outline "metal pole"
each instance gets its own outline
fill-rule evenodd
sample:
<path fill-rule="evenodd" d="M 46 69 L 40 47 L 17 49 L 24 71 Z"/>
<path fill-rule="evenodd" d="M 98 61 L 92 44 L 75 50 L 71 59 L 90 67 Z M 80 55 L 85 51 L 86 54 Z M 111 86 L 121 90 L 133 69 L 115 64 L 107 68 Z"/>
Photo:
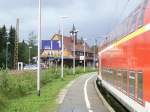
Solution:
<path fill-rule="evenodd" d="M 102 58 L 100 53 L 99 58 L 99 75 L 102 80 L 102 74 L 101 76 L 102 70 Z"/>
<path fill-rule="evenodd" d="M 102 62 L 101 58 L 101 54 L 100 56 L 100 63 L 99 61 L 100 67 L 100 73 L 102 71 L 101 60 Z"/>
<path fill-rule="evenodd" d="M 30 66 L 31 58 L 31 51 L 32 47 L 30 45 L 29 50 L 29 64 Z"/>
<path fill-rule="evenodd" d="M 97 47 L 97 40 L 95 38 L 95 51 L 94 64 L 94 69 L 96 66 L 96 59 Z"/>
<path fill-rule="evenodd" d="M 84 73 L 85 71 L 85 57 L 86 59 L 85 54 L 85 39 L 84 42 Z"/>
<path fill-rule="evenodd" d="M 62 47 L 61 60 L 61 76 L 62 80 L 64 76 L 63 69 L 63 65 L 64 61 L 63 63 L 64 55 L 64 43 L 63 30 L 63 18 L 62 20 Z"/>
<path fill-rule="evenodd" d="M 62 25 L 61 24 L 62 30 L 62 45 L 61 58 L 61 77 L 63 80 L 64 76 L 64 72 L 63 74 L 64 66 L 64 41 L 63 28 L 63 19 L 69 18 L 67 17 L 63 16 L 65 17 L 61 17 L 61 21 Z"/>
<path fill-rule="evenodd" d="M 76 59 L 75 54 L 75 40 L 76 42 L 75 37 L 75 33 L 73 33 L 74 42 L 73 47 L 73 74 L 75 74 L 75 57 Z"/>
<path fill-rule="evenodd" d="M 39 15 L 38 20 L 39 18 L 38 29 L 38 58 L 37 62 L 38 66 L 37 73 L 37 95 L 40 96 L 40 68 L 41 70 L 40 63 L 40 54 L 41 40 L 41 0 L 39 0 L 39 10 L 38 11 Z"/>
<path fill-rule="evenodd" d="M 29 66 L 30 64 L 30 46 L 29 48 Z"/>
<path fill-rule="evenodd" d="M 96 41 L 95 39 L 94 46 L 94 51 L 93 64 L 93 69 L 95 69 L 95 62 L 96 58 L 95 60 L 96 56 Z"/>

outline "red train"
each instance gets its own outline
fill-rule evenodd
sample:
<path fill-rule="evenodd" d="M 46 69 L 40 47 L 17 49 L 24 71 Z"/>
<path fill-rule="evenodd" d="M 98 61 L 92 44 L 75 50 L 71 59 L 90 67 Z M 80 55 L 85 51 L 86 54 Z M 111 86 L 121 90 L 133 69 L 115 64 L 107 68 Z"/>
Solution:
<path fill-rule="evenodd" d="M 139 6 L 117 27 L 114 31 L 110 33 L 109 37 L 107 37 L 107 42 L 103 43 L 104 44 L 100 46 L 99 55 L 99 71 L 98 78 L 103 86 L 117 99 L 127 108 L 132 112 L 150 112 L 150 0 L 143 0 Z"/>

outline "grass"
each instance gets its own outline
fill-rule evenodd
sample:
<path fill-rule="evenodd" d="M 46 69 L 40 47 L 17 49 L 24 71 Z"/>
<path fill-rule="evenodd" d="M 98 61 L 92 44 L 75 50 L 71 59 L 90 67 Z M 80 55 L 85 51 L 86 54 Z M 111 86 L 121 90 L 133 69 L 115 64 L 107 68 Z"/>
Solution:
<path fill-rule="evenodd" d="M 64 80 L 61 80 L 60 77 L 60 71 L 59 69 L 57 75 L 53 70 L 49 70 L 43 71 L 42 75 L 42 82 L 41 80 L 42 86 L 41 91 L 41 95 L 39 98 L 36 94 L 35 87 L 36 87 L 34 82 L 35 80 L 35 73 L 28 73 L 31 75 L 27 76 L 25 75 L 29 72 L 24 73 L 23 72 L 24 76 L 21 76 L 21 80 L 18 82 L 14 84 L 12 83 L 15 83 L 11 81 L 15 80 L 15 81 L 17 80 L 13 78 L 19 77 L 18 75 L 16 76 L 8 76 L 9 78 L 7 80 L 9 79 L 13 86 L 20 82 L 22 86 L 19 86 L 20 87 L 19 89 L 18 89 L 18 85 L 15 87 L 13 88 L 17 88 L 15 91 L 17 92 L 11 92 L 14 91 L 12 89 L 10 94 L 7 93 L 8 91 L 9 90 L 5 91 L 7 94 L 5 95 L 0 92 L 0 101 L 2 101 L 0 104 L 1 105 L 0 110 L 0 112 L 56 112 L 57 110 L 57 105 L 58 107 L 56 100 L 59 93 L 61 89 L 65 87 L 69 82 L 82 74 L 83 72 L 82 68 L 78 68 L 77 72 L 80 74 L 73 76 L 72 74 L 72 70 L 70 69 L 65 70 L 64 77 L 65 75 Z M 16 90 L 20 90 L 20 89 L 21 88 L 22 88 L 21 90 L 25 89 L 24 91 L 20 93 Z M 87 72 L 92 71 L 88 67 Z M 8 87 L 9 84 L 6 83 Z M 13 77 L 12 79 L 9 77 Z M 12 94 L 16 94 L 17 95 L 14 95 Z M 30 87 L 25 87 L 28 86 Z M 31 90 L 28 89 L 30 88 Z M 12 95 L 12 97 L 10 96 Z"/>
<path fill-rule="evenodd" d="M 57 96 L 62 88 L 70 81 L 74 79 L 74 76 L 67 76 L 66 75 L 65 80 L 57 79 L 54 80 L 50 83 L 49 83 L 41 89 L 41 95 L 40 97 L 36 96 L 36 91 L 33 91 L 32 94 L 22 98 L 11 100 L 11 101 L 8 107 L 6 107 L 8 108 L 2 111 L 5 112 L 55 112 L 57 107 L 56 108 L 57 101 L 56 103 Z"/>

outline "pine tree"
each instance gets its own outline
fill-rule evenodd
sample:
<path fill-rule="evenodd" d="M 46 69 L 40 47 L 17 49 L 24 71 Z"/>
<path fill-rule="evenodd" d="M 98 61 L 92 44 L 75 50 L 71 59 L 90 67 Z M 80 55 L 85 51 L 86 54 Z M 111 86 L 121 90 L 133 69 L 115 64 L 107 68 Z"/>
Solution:
<path fill-rule="evenodd" d="M 5 63 L 6 65 L 5 61 L 6 63 L 6 47 L 7 37 L 8 39 L 7 31 L 5 25 L 1 28 L 0 29 L 0 66 L 1 68 L 5 68 Z"/>
<path fill-rule="evenodd" d="M 13 68 L 14 62 L 14 54 L 15 42 L 15 38 L 16 32 L 15 27 L 14 29 L 11 25 L 9 33 L 8 40 L 10 43 L 9 48 L 8 46 L 9 50 L 9 55 L 10 59 L 9 57 L 9 63 L 8 64 L 9 68 Z"/>
<path fill-rule="evenodd" d="M 28 63 L 28 46 L 24 41 L 24 40 L 20 43 L 19 44 L 19 52 L 18 50 L 19 60 L 18 58 L 19 62 Z"/>

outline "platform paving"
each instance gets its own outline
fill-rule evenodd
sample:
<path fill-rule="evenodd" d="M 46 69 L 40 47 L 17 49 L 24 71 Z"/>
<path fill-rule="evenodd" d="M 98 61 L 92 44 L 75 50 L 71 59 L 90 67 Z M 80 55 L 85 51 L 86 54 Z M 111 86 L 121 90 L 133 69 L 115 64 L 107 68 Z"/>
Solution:
<path fill-rule="evenodd" d="M 94 85 L 94 81 L 96 77 L 95 73 L 89 73 L 91 74 L 87 74 L 82 76 L 76 80 L 68 90 L 66 94 L 62 103 L 59 107 L 58 112 L 108 112 L 108 111 L 98 96 L 95 89 Z M 88 109 L 87 104 L 85 100 L 84 86 L 87 79 L 88 79 L 92 76 L 93 76 L 87 83 L 87 94 L 90 105 L 90 110 Z"/>

